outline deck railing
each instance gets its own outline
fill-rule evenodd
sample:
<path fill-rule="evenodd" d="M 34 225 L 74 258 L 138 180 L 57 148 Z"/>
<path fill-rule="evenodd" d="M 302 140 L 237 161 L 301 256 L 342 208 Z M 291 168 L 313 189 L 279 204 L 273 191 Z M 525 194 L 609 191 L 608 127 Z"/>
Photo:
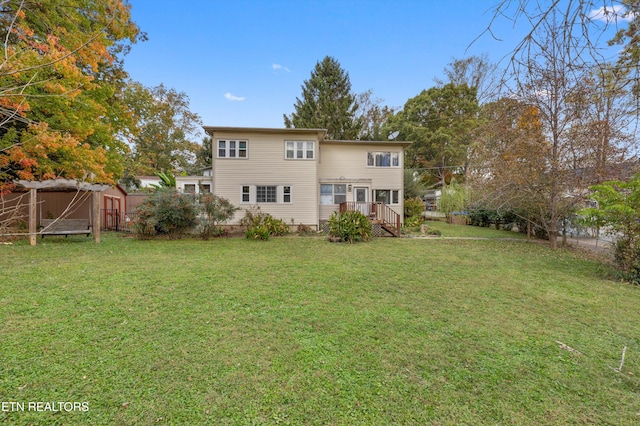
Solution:
<path fill-rule="evenodd" d="M 353 211 L 359 211 L 369 218 L 374 223 L 378 223 L 386 230 L 395 236 L 400 236 L 401 222 L 400 215 L 384 203 L 380 202 L 371 203 L 365 202 L 344 202 L 340 204 L 340 212 Z"/>

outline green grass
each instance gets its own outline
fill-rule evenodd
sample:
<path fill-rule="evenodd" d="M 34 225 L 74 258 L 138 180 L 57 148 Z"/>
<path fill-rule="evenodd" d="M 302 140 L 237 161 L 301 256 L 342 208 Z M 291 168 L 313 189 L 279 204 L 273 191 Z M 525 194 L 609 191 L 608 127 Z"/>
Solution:
<path fill-rule="evenodd" d="M 501 230 L 497 230 L 494 228 L 489 228 L 473 226 L 455 225 L 449 224 L 444 221 L 426 221 L 425 224 L 428 225 L 428 230 L 437 230 L 441 231 L 443 237 L 480 238 L 505 238 L 526 239 L 526 234 L 516 232 Z"/>
<path fill-rule="evenodd" d="M 640 418 L 640 288 L 603 279 L 604 266 L 567 251 L 550 251 L 546 246 L 522 241 L 382 238 L 356 245 L 336 244 L 314 238 L 283 238 L 262 242 L 235 239 L 163 241 L 140 241 L 107 234 L 100 245 L 82 237 L 46 239 L 35 248 L 22 243 L 0 247 L 0 401 L 88 401 L 88 412 L 0 412 L 0 423 L 92 425 L 169 424 L 304 424 L 367 425 L 406 424 L 479 425 L 636 424 Z M 622 373 L 616 372 L 624 345 L 628 347 Z M 582 355 L 560 348 L 558 340 L 579 351 Z"/>

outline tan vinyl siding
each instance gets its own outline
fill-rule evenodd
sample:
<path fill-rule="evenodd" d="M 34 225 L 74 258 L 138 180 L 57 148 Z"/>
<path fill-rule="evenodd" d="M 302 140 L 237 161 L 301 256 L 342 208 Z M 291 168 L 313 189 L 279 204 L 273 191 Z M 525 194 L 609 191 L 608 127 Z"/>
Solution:
<path fill-rule="evenodd" d="M 320 149 L 318 172 L 319 183 L 350 183 L 352 187 L 361 186 L 369 188 L 369 202 L 374 202 L 372 191 L 378 189 L 399 190 L 399 204 L 390 206 L 394 211 L 402 216 L 403 212 L 403 185 L 404 175 L 403 168 L 404 156 L 403 147 L 397 144 L 391 144 L 387 145 L 383 142 L 363 143 L 347 143 L 341 144 L 336 142 L 321 144 Z M 367 153 L 376 151 L 395 152 L 399 153 L 399 167 L 367 167 Z M 334 209 L 327 205 L 321 205 L 320 210 L 320 220 L 326 220 Z M 354 194 L 353 190 L 347 193 L 347 201 L 353 201 Z"/>
<path fill-rule="evenodd" d="M 319 216 L 320 214 L 320 221 L 324 221 L 328 220 L 333 213 L 339 211 L 339 205 L 320 205 Z"/>
<path fill-rule="evenodd" d="M 231 223 L 237 223 L 244 215 L 246 209 L 254 205 L 259 205 L 261 210 L 283 220 L 288 224 L 303 224 L 315 226 L 318 222 L 317 167 L 318 145 L 317 133 L 290 135 L 285 133 L 269 132 L 235 132 L 215 131 L 213 137 L 213 191 L 218 195 L 228 199 L 232 204 L 241 208 Z M 278 203 L 245 203 L 241 202 L 243 185 L 252 186 L 252 196 L 255 200 L 255 186 L 278 186 Z M 285 160 L 285 140 L 311 141 L 315 143 L 315 158 L 311 160 Z M 247 158 L 217 158 L 217 140 L 246 140 L 248 144 Z M 282 186 L 291 186 L 291 203 L 282 203 Z"/>

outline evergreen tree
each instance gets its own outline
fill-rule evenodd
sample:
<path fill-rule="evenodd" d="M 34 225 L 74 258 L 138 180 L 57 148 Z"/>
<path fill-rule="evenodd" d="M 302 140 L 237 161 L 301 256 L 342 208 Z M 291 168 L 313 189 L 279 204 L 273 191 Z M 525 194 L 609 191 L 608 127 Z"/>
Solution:
<path fill-rule="evenodd" d="M 357 138 L 362 126 L 360 122 L 356 117 L 358 106 L 355 95 L 351 93 L 351 84 L 348 75 L 334 58 L 327 56 L 322 61 L 317 63 L 309 80 L 305 80 L 302 86 L 302 99 L 296 97 L 295 110 L 290 116 L 284 115 L 284 120 L 286 128 L 320 128 L 327 129 L 327 138 L 348 140 Z"/>

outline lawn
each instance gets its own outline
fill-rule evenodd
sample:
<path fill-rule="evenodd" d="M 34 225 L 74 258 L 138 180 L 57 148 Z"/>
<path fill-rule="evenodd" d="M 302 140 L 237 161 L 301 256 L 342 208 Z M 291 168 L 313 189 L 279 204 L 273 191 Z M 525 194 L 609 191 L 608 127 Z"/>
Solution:
<path fill-rule="evenodd" d="M 426 221 L 425 223 L 430 231 L 437 230 L 441 232 L 443 237 L 470 238 L 502 238 L 525 239 L 527 238 L 526 234 L 511 231 L 497 230 L 493 227 L 490 228 L 486 227 L 471 226 L 453 225 L 449 224 L 444 221 Z"/>
<path fill-rule="evenodd" d="M 381 238 L 355 245 L 333 244 L 319 238 L 283 238 L 262 242 L 240 239 L 143 241 L 107 234 L 100 245 L 82 237 L 48 238 L 33 248 L 22 242 L 0 248 L 0 340 L 0 402 L 22 402 L 24 412 L 2 405 L 0 423 L 85 425 L 178 424 L 244 425 L 255 424 L 383 425 L 390 424 L 490 425 L 501 424 L 636 424 L 640 418 L 640 288 L 604 279 L 606 267 L 569 251 L 551 251 L 544 245 L 520 241 Z M 86 402 L 87 411 L 28 411 L 28 402 Z M 617 371 L 624 346 L 627 352 L 621 372 Z"/>

